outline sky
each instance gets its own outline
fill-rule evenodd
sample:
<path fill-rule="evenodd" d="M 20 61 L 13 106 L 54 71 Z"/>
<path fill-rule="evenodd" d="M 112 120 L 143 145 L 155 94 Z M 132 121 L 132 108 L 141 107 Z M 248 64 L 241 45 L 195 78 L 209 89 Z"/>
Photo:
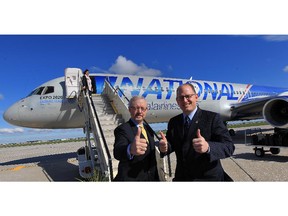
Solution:
<path fill-rule="evenodd" d="M 54 135 L 58 138 L 59 134 L 65 137 L 60 138 L 84 136 L 82 130 L 71 130 L 66 133 L 59 133 L 59 130 L 38 130 L 22 128 L 10 125 L 4 121 L 3 116 L 4 111 L 15 102 L 26 96 L 35 88 L 47 81 L 64 75 L 65 67 L 76 67 L 83 70 L 87 68 L 93 73 L 110 73 L 160 76 L 165 77 L 188 78 L 192 77 L 197 80 L 205 80 L 222 81 L 238 83 L 247 83 L 270 86 L 287 87 L 288 73 L 288 35 L 215 35 L 211 34 L 201 35 L 178 35 L 174 34 L 152 35 L 91 35 L 79 34 L 61 35 L 57 34 L 49 35 L 38 35 L 34 34 L 26 35 L 2 35 L 0 37 L 0 70 L 4 76 L 0 82 L 0 130 L 2 143 L 9 142 L 10 137 L 15 142 L 22 140 L 37 140 L 43 138 L 52 139 Z"/>

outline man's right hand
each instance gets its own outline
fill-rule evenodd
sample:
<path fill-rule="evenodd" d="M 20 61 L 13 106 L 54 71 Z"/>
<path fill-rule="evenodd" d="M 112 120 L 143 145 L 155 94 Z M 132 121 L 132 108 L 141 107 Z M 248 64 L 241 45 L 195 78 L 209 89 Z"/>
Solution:
<path fill-rule="evenodd" d="M 133 155 L 144 155 L 147 149 L 147 144 L 146 139 L 142 138 L 140 138 L 141 133 L 141 129 L 142 128 L 138 127 L 138 130 L 133 142 L 131 145 L 130 153 Z"/>

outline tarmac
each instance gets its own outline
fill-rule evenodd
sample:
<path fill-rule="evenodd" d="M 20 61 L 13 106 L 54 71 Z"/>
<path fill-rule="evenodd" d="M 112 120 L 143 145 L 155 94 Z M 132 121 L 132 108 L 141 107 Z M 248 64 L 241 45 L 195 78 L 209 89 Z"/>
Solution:
<path fill-rule="evenodd" d="M 71 142 L 69 143 L 45 144 L 40 145 L 0 148 L 0 182 L 75 182 L 84 181 L 79 174 L 77 156 L 76 152 L 80 147 L 84 146 L 84 142 Z M 235 146 L 235 151 L 232 157 L 221 160 L 224 169 L 228 175 L 232 178 L 234 182 L 283 182 L 288 181 L 288 147 L 280 147 L 280 154 L 272 154 L 266 151 L 263 157 L 256 156 L 252 145 L 251 147 L 249 139 L 245 139 L 245 131 L 247 128 L 236 129 L 236 134 L 233 138 Z M 171 156 L 172 168 L 172 176 L 174 172 L 175 162 L 175 157 Z M 267 126 L 261 128 L 269 132 L 271 128 Z"/>
<path fill-rule="evenodd" d="M 76 181 L 80 181 L 81 177 L 78 170 L 77 151 L 80 147 L 84 146 L 84 142 L 73 142 L 69 143 L 48 144 L 34 145 L 29 146 L 29 145 L 14 147 L 0 148 L 0 181 L 5 181 L 12 182 L 16 181 L 25 182 L 47 182 Z"/>

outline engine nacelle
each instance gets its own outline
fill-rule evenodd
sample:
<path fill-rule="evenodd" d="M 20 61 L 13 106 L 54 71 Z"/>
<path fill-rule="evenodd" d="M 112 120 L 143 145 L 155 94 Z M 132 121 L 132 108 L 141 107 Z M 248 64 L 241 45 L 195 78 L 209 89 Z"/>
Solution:
<path fill-rule="evenodd" d="M 288 99 L 282 98 L 277 98 L 267 101 L 263 108 L 263 116 L 266 121 L 270 124 L 275 127 L 282 128 L 288 128 Z"/>

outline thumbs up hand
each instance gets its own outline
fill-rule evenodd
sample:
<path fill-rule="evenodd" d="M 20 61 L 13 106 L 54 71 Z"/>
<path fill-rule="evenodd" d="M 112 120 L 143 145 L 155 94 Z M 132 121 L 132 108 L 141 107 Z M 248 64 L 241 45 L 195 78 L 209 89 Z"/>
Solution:
<path fill-rule="evenodd" d="M 145 153 L 147 149 L 147 144 L 146 139 L 142 138 L 140 138 L 141 133 L 141 129 L 142 128 L 138 127 L 138 130 L 135 136 L 133 143 L 131 145 L 130 153 L 133 155 L 141 155 L 145 154 Z"/>
<path fill-rule="evenodd" d="M 209 145 L 207 141 L 206 141 L 204 137 L 202 137 L 200 129 L 198 129 L 197 132 L 196 136 L 198 136 L 192 140 L 192 144 L 195 151 L 199 153 L 206 153 L 208 151 L 209 147 Z"/>
<path fill-rule="evenodd" d="M 160 131 L 161 140 L 159 142 L 159 148 L 160 152 L 165 153 L 168 151 L 168 143 L 166 138 L 162 131 Z"/>

